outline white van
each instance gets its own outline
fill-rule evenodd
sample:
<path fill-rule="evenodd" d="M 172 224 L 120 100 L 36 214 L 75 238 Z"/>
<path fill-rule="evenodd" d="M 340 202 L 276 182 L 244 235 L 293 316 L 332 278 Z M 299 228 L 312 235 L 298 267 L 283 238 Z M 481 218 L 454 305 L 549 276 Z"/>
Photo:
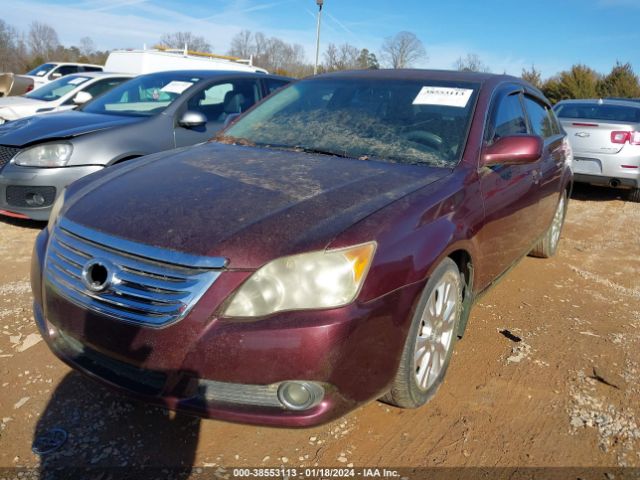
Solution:
<path fill-rule="evenodd" d="M 251 58 L 247 60 L 230 57 L 179 50 L 169 49 L 165 50 L 153 49 L 145 50 L 124 50 L 114 51 L 110 53 L 105 63 L 104 71 L 127 73 L 138 75 L 163 71 L 180 70 L 221 70 L 268 73 L 266 70 L 253 66 Z"/>

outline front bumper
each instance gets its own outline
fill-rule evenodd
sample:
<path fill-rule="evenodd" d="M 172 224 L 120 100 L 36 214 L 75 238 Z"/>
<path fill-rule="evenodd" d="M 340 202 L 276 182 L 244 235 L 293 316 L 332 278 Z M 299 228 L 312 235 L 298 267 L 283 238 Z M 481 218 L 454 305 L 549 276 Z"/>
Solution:
<path fill-rule="evenodd" d="M 15 216 L 23 216 L 33 220 L 44 221 L 48 220 L 52 205 L 57 197 L 63 189 L 76 180 L 105 168 L 101 166 L 92 165 L 86 166 L 74 166 L 55 168 L 43 168 L 21 167 L 9 162 L 0 172 L 0 211 L 4 211 Z M 35 195 L 41 195 L 45 200 L 44 204 L 39 206 L 31 200 Z"/>
<path fill-rule="evenodd" d="M 48 234 L 46 229 L 37 237 L 32 263 L 32 286 L 34 294 L 34 313 L 43 338 L 58 357 L 74 368 L 109 385 L 147 402 L 209 418 L 282 427 L 306 427 L 328 422 L 369 401 L 380 397 L 387 391 L 396 373 L 414 305 L 424 285 L 411 285 L 368 303 L 321 311 L 287 312 L 256 321 L 236 321 L 217 317 L 215 313 L 228 295 L 251 273 L 225 270 L 185 318 L 164 328 L 154 328 L 128 324 L 80 307 L 67 300 L 42 280 L 43 264 L 48 242 Z M 304 411 L 296 411 L 258 400 L 253 404 L 244 400 L 233 401 L 225 392 L 232 390 L 242 395 L 257 391 L 268 393 L 270 387 L 288 381 L 306 381 L 323 386 L 325 394 L 321 402 Z M 224 395 L 203 395 L 202 384 L 208 382 L 223 390 Z"/>

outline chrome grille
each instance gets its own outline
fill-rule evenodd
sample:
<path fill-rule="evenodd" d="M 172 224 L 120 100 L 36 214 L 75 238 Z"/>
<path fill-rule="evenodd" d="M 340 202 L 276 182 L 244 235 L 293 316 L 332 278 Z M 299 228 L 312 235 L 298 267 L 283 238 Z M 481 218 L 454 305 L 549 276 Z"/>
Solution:
<path fill-rule="evenodd" d="M 45 263 L 45 277 L 48 283 L 57 293 L 80 306 L 125 322 L 155 327 L 162 327 L 184 318 L 199 299 L 220 275 L 226 259 L 210 257 L 196 257 L 132 242 L 87 229 L 63 218 L 55 228 L 49 242 Z M 103 291 L 91 290 L 83 272 L 86 266 L 96 262 L 108 265 L 108 280 Z"/>
<path fill-rule="evenodd" d="M 14 147 L 4 146 L 0 145 L 0 171 L 20 150 L 20 148 Z"/>

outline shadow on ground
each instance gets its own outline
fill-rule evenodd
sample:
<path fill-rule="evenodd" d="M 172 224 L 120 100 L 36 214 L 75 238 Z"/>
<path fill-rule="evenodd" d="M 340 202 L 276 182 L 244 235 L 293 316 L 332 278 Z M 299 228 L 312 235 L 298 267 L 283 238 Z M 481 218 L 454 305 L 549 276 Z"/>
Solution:
<path fill-rule="evenodd" d="M 571 199 L 581 201 L 603 201 L 622 200 L 626 202 L 629 190 L 625 189 L 618 189 L 607 187 L 596 186 L 580 183 L 574 183 Z"/>
<path fill-rule="evenodd" d="M 197 446 L 200 426 L 200 418 L 178 414 L 130 400 L 75 372 L 70 372 L 58 385 L 39 421 L 34 432 L 34 443 L 53 429 L 63 429 L 68 435 L 66 442 L 56 451 L 41 455 L 40 479 L 102 479 L 148 478 L 185 479 L 189 477 Z"/>
<path fill-rule="evenodd" d="M 0 221 L 6 224 L 25 228 L 29 228 L 36 229 L 40 230 L 46 227 L 47 222 L 42 221 L 38 221 L 26 219 L 15 218 L 3 215 L 0 215 Z"/>

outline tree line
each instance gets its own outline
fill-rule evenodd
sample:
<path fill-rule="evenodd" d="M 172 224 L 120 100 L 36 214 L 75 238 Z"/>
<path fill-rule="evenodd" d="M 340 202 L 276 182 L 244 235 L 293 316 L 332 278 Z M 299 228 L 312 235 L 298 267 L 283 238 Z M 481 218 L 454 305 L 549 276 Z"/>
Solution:
<path fill-rule="evenodd" d="M 54 28 L 42 22 L 32 22 L 27 32 L 20 32 L 0 19 L 0 71 L 22 73 L 50 60 L 103 64 L 109 52 L 97 50 L 91 38 L 83 37 L 76 46 L 65 47 L 61 44 Z M 540 71 L 533 66 L 529 69 L 523 69 L 521 77 L 540 89 L 554 103 L 563 99 L 609 97 L 640 98 L 640 82 L 630 63 L 617 62 L 609 73 L 601 74 L 586 65 L 578 64 L 544 80 Z M 424 45 L 413 32 L 401 31 L 395 35 L 385 38 L 376 52 L 367 48 L 360 48 L 348 43 L 338 44 L 330 43 L 323 52 L 319 72 L 355 69 L 407 68 L 426 63 L 429 58 Z M 302 45 L 288 42 L 276 37 L 270 37 L 261 32 L 243 30 L 232 38 L 227 54 L 231 56 L 253 59 L 254 65 L 264 68 L 271 72 L 299 78 L 312 75 L 314 67 L 307 59 Z M 162 34 L 155 47 L 172 48 L 184 48 L 186 44 L 190 50 L 211 53 L 214 48 L 205 38 L 186 31 Z M 475 53 L 470 53 L 453 61 L 451 68 L 462 71 L 490 72 L 489 66 Z"/>
<path fill-rule="evenodd" d="M 541 90 L 549 100 L 556 104 L 559 100 L 587 98 L 640 98 L 640 82 L 630 63 L 622 63 L 618 61 L 608 74 L 601 74 L 586 65 L 578 64 L 574 65 L 569 69 L 542 81 L 540 72 L 533 66 L 522 71 L 522 78 L 528 81 Z"/>

